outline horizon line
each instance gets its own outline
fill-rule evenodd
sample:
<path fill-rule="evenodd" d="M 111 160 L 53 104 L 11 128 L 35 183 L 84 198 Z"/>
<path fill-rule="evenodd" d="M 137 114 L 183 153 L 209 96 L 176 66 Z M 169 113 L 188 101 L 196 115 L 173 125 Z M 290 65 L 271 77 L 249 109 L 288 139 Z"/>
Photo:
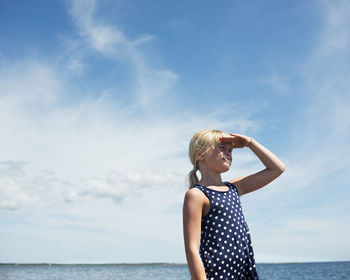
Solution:
<path fill-rule="evenodd" d="M 49 266 L 80 265 L 128 265 L 132 266 L 143 265 L 175 265 L 173 266 L 187 265 L 187 263 L 165 262 L 151 262 L 129 263 L 59 263 L 41 262 L 35 263 L 7 262 L 0 262 L 0 265 L 14 265 L 12 266 L 38 265 L 45 266 L 43 265 Z M 350 262 L 350 260 L 338 260 L 336 261 L 306 261 L 302 262 L 298 261 L 290 262 L 256 262 L 256 264 L 291 264 L 312 263 L 322 263 L 343 262 Z"/>

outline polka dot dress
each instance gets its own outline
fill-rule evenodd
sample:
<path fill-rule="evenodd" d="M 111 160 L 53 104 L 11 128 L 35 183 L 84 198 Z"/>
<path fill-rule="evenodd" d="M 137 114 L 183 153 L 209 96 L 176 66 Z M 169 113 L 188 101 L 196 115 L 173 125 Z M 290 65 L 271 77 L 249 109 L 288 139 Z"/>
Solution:
<path fill-rule="evenodd" d="M 228 191 L 216 191 L 198 184 L 194 186 L 202 191 L 209 199 L 211 207 L 207 215 L 202 218 L 201 227 L 200 255 L 203 262 L 208 280 L 235 279 L 251 279 L 258 280 L 259 278 L 257 274 L 249 230 L 243 214 L 240 200 L 237 189 L 233 184 L 226 182 L 225 184 L 229 187 Z"/>

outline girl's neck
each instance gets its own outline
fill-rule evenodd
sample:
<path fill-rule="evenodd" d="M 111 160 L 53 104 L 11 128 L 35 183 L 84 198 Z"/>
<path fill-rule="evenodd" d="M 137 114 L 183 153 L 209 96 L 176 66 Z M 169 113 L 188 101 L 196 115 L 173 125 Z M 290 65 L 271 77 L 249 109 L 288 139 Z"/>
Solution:
<path fill-rule="evenodd" d="M 221 175 L 220 173 L 212 172 L 201 172 L 201 179 L 199 182 L 200 185 L 207 186 L 219 186 L 223 185 L 222 178 L 221 180 Z"/>

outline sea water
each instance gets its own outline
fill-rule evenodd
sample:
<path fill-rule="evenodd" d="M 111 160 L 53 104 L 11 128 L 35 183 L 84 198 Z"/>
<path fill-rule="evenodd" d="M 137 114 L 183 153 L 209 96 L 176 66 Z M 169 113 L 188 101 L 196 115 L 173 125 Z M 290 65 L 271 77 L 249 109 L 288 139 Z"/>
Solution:
<path fill-rule="evenodd" d="M 121 280 L 125 279 L 132 280 L 142 280 L 146 279 L 157 280 L 174 280 L 191 279 L 186 265 L 176 264 L 100 264 L 96 265 L 86 264 L 69 265 L 47 264 L 0 264 L 0 280 L 98 280 Z M 350 262 L 319 262 L 315 263 L 299 263 L 277 264 L 257 264 L 258 273 L 261 280 L 322 280 L 345 279 L 350 280 Z"/>

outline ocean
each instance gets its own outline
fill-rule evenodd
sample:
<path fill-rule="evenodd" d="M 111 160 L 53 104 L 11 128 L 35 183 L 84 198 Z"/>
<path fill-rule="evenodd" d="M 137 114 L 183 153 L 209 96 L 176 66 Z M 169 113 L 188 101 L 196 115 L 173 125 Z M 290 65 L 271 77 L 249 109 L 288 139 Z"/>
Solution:
<path fill-rule="evenodd" d="M 125 280 L 142 280 L 146 279 L 157 280 L 175 280 L 190 279 L 189 273 L 186 265 L 180 264 L 79 264 L 71 265 L 49 264 L 0 264 L 0 280 Z M 316 263 L 297 263 L 275 264 L 257 264 L 257 269 L 261 280 L 316 280 L 350 279 L 350 262 L 318 262 Z"/>

